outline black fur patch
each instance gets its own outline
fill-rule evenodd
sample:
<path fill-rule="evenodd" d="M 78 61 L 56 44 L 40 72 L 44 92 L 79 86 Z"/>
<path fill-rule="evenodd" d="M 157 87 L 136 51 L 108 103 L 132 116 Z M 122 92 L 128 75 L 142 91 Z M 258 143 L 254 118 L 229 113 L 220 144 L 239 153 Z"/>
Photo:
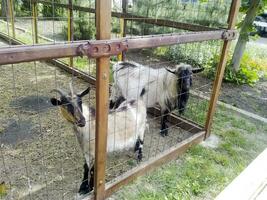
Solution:
<path fill-rule="evenodd" d="M 82 182 L 79 189 L 79 193 L 81 194 L 85 194 L 89 192 L 91 191 L 89 190 L 93 190 L 90 188 L 90 186 L 88 182 L 88 178 L 89 178 L 88 174 L 89 172 L 89 168 L 86 162 L 85 161 L 84 168 L 84 173 Z"/>
<path fill-rule="evenodd" d="M 116 70 L 118 71 L 129 67 L 134 68 L 138 67 L 137 66 L 129 62 L 123 62 L 118 65 L 122 66 L 118 69 Z"/>
<path fill-rule="evenodd" d="M 134 100 L 132 100 L 128 103 L 130 103 L 130 105 L 132 105 L 137 101 Z"/>
<path fill-rule="evenodd" d="M 168 135 L 168 128 L 169 128 L 167 124 L 168 118 L 169 111 L 167 110 L 166 109 L 163 113 L 163 115 L 161 115 L 161 125 L 160 134 L 164 137 Z"/>
<path fill-rule="evenodd" d="M 145 94 L 146 91 L 145 88 L 143 88 L 140 94 L 140 98 L 141 97 Z"/>
<path fill-rule="evenodd" d="M 141 161 L 143 157 L 143 153 L 141 145 L 145 144 L 144 143 L 139 137 L 137 141 L 136 140 L 135 150 L 134 148 L 135 152 L 139 153 L 137 155 L 137 159 L 139 163 Z"/>
<path fill-rule="evenodd" d="M 179 114 L 183 114 L 185 110 L 189 97 L 189 90 L 182 90 L 180 94 L 178 96 L 178 100 L 177 98 L 178 104 L 178 108 Z"/>
<path fill-rule="evenodd" d="M 96 111 L 94 107 L 90 107 L 89 109 L 89 113 L 90 112 L 92 116 L 96 116 Z"/>
<path fill-rule="evenodd" d="M 117 109 L 120 105 L 122 102 L 126 100 L 123 96 L 120 96 L 114 103 L 113 100 L 110 104 L 110 109 Z"/>
<path fill-rule="evenodd" d="M 137 66 L 135 64 L 128 62 L 124 62 L 119 64 L 127 67 L 129 67 L 136 68 Z"/>

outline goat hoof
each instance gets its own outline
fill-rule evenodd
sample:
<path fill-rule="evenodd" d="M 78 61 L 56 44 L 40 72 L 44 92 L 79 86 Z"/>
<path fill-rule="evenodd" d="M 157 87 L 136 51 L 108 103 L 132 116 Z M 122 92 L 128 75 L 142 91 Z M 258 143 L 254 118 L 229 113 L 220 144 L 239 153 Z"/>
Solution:
<path fill-rule="evenodd" d="M 137 157 L 137 161 L 140 162 L 142 161 L 143 155 L 139 153 Z"/>
<path fill-rule="evenodd" d="M 91 190 L 92 192 L 92 188 L 89 186 L 88 181 L 84 181 L 80 186 L 79 190 L 79 194 L 81 194 L 81 195 L 89 193 Z"/>
<path fill-rule="evenodd" d="M 166 129 L 162 130 L 160 130 L 160 133 L 162 137 L 168 136 L 168 130 Z"/>

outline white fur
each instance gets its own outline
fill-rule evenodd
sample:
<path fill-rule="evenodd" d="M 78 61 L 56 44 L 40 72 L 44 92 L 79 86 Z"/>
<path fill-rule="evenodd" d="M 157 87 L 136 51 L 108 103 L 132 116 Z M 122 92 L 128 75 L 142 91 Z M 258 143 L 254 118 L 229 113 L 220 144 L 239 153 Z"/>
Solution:
<path fill-rule="evenodd" d="M 119 151 L 130 148 L 134 147 L 138 138 L 139 138 L 143 141 L 144 137 L 144 133 L 146 126 L 146 108 L 142 100 L 138 100 L 132 105 L 126 102 L 123 102 L 118 109 L 108 115 L 108 129 L 107 148 L 107 152 Z M 76 130 L 76 135 L 81 148 L 85 156 L 87 163 L 89 167 L 93 164 L 95 156 L 95 117 L 91 114 L 87 105 L 83 105 L 83 114 L 86 119 L 86 123 L 85 127 L 81 127 L 75 126 Z M 125 106 L 127 106 L 127 109 L 121 109 Z"/>
<path fill-rule="evenodd" d="M 166 101 L 170 102 L 173 106 L 176 104 L 177 98 L 177 83 L 178 77 L 175 75 L 169 72 L 164 68 L 153 69 L 152 67 L 144 66 L 134 62 L 128 62 L 138 67 L 126 67 L 121 69 L 122 65 L 120 64 L 123 62 L 119 62 L 113 65 L 114 79 L 114 83 L 112 87 L 111 94 L 111 100 L 115 102 L 118 97 L 122 96 L 128 100 L 138 99 L 143 88 L 147 91 L 145 93 L 142 97 L 145 103 L 146 107 L 150 107 L 154 106 L 158 103 L 163 111 L 167 109 Z M 176 66 L 176 70 L 181 67 L 192 67 L 189 65 L 182 63 Z"/>

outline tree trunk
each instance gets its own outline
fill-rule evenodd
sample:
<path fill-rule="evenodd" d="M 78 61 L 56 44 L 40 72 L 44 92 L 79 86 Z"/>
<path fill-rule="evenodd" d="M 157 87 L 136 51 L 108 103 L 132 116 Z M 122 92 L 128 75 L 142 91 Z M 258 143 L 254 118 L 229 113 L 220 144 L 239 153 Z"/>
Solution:
<path fill-rule="evenodd" d="M 246 44 L 249 40 L 249 29 L 252 25 L 253 22 L 255 18 L 260 5 L 261 0 L 251 0 L 250 6 L 247 12 L 244 20 L 240 30 L 240 34 L 236 45 L 232 59 L 232 62 L 234 70 L 237 71 L 239 70 L 240 66 L 241 59 L 245 50 Z"/>

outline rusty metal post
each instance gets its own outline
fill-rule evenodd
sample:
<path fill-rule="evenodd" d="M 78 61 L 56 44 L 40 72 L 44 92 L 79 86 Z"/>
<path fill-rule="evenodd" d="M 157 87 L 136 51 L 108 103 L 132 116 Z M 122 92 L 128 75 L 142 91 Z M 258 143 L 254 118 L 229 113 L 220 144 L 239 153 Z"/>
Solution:
<path fill-rule="evenodd" d="M 126 19 L 123 17 L 121 18 L 120 19 L 120 37 L 126 37 L 127 25 L 127 19 Z M 122 0 L 122 10 L 123 16 L 125 15 L 127 14 L 127 10 L 128 0 Z M 118 60 L 120 61 L 124 61 L 126 58 L 126 53 L 124 50 L 122 53 L 118 55 Z"/>
<path fill-rule="evenodd" d="M 72 0 L 69 0 L 68 15 L 68 41 L 70 42 L 74 40 L 73 35 L 73 5 Z M 70 67 L 73 67 L 73 57 L 70 57 L 69 64 Z"/>
<path fill-rule="evenodd" d="M 109 71 L 110 57 L 103 57 L 96 59 L 96 70 L 97 68 L 96 79 L 96 144 L 95 170 L 95 181 L 94 185 L 95 199 L 98 200 L 103 200 L 105 197 L 105 179 L 106 157 L 107 134 L 108 122 L 108 113 L 109 105 L 108 107 L 109 89 Z M 96 0 L 96 24 L 97 30 L 96 36 L 97 40 L 106 39 L 110 39 L 111 33 L 111 0 Z"/>
<path fill-rule="evenodd" d="M 223 46 L 220 60 L 217 68 L 216 77 L 214 81 L 212 92 L 212 94 L 209 105 L 209 108 L 205 125 L 205 129 L 206 133 L 205 135 L 205 139 L 210 136 L 211 127 L 213 118 L 215 113 L 216 104 L 218 99 L 224 73 L 227 61 L 227 56 L 231 41 L 225 40 Z M 234 29 L 236 21 L 236 20 L 240 6 L 240 0 L 233 0 L 229 14 L 228 21 L 228 29 Z"/>
<path fill-rule="evenodd" d="M 14 13 L 14 9 L 13 0 L 8 0 L 7 2 L 8 12 L 8 16 L 10 19 L 11 27 L 12 31 L 12 35 L 14 39 L 15 37 L 15 26 Z M 4 9 L 3 7 L 2 9 Z"/>
<path fill-rule="evenodd" d="M 35 41 L 33 42 L 37 44 L 38 42 L 38 28 L 37 23 L 38 13 L 37 6 L 37 2 L 36 0 L 32 0 L 32 13 L 33 19 L 32 24 L 33 22 L 34 39 Z"/>

